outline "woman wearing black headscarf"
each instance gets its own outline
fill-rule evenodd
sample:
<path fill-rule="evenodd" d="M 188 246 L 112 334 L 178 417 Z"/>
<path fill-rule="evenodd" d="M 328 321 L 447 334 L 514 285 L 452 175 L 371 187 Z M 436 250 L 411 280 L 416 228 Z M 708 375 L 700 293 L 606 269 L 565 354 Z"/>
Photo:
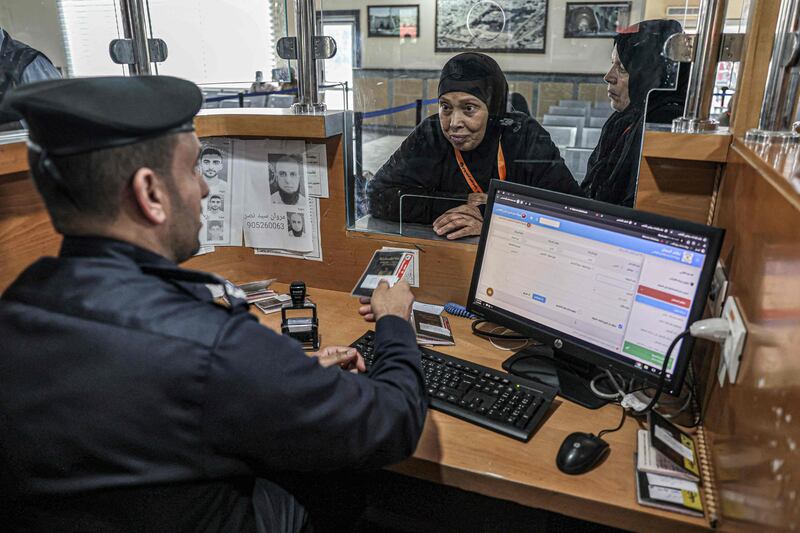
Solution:
<path fill-rule="evenodd" d="M 443 68 L 439 84 L 439 113 L 421 122 L 367 185 L 370 213 L 377 218 L 399 220 L 402 196 L 402 217 L 403 222 L 432 223 L 436 233 L 452 239 L 479 234 L 483 218 L 480 206 L 485 202 L 490 179 L 500 179 L 578 195 L 582 194 L 547 132 L 529 116 L 516 112 L 506 112 L 508 85 L 500 68 L 491 57 L 478 53 L 464 53 L 451 58 Z"/>
<path fill-rule="evenodd" d="M 614 112 L 603 127 L 598 144 L 589 158 L 586 176 L 581 186 L 589 197 L 606 202 L 633 207 L 635 198 L 642 136 L 645 122 L 654 123 L 669 123 L 683 113 L 689 73 L 680 64 L 664 58 L 662 52 L 666 41 L 671 35 L 682 32 L 681 24 L 672 20 L 652 20 L 641 22 L 616 35 L 612 52 L 612 66 L 604 78 L 608 85 L 608 93 Z M 649 91 L 660 88 L 673 88 L 665 91 Z"/>

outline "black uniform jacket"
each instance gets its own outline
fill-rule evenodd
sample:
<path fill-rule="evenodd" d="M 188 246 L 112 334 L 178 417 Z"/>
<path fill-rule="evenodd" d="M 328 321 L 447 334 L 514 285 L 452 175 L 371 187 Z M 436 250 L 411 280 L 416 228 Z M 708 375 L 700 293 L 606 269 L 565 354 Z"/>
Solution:
<path fill-rule="evenodd" d="M 378 467 L 401 460 L 413 453 L 422 430 L 427 404 L 415 336 L 409 324 L 398 317 L 384 317 L 376 324 L 376 352 L 381 355 L 367 376 L 351 374 L 336 367 L 325 369 L 303 352 L 299 344 L 260 325 L 241 302 L 230 309 L 214 304 L 206 286 L 143 273 L 143 264 L 186 273 L 162 257 L 123 242 L 96 238 L 65 238 L 59 258 L 42 258 L 26 270 L 0 298 L 0 490 L 3 510 L 11 515 L 0 522 L 25 531 L 244 531 L 253 529 L 251 490 L 256 477 L 268 478 L 273 471 L 326 471 L 350 467 Z"/>
<path fill-rule="evenodd" d="M 402 195 L 422 195 L 423 197 L 406 196 L 402 202 L 402 222 L 431 223 L 446 211 L 464 203 L 468 194 L 472 192 L 458 165 L 453 148 L 442 132 L 438 115 L 432 115 L 419 124 L 398 149 L 367 184 L 370 214 L 378 218 L 399 221 L 401 202 Z M 510 112 L 496 125 L 487 129 L 484 139 L 477 148 L 462 153 L 465 163 L 484 192 L 488 191 L 490 179 L 499 179 L 497 160 L 498 142 L 502 143 L 507 172 L 507 181 L 583 196 L 581 189 L 569 171 L 546 130 L 532 118 L 520 112 Z M 431 196 L 450 200 L 424 198 Z"/>

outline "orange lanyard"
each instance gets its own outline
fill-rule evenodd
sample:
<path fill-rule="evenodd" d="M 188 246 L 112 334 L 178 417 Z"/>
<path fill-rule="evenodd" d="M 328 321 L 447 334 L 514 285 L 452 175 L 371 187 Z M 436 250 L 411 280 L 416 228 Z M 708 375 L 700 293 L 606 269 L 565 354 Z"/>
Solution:
<path fill-rule="evenodd" d="M 458 165 L 468 185 L 474 193 L 483 193 L 484 191 L 477 182 L 471 172 L 468 168 L 459 150 L 454 147 L 454 149 Z M 506 177 L 506 168 L 504 156 L 502 149 L 501 143 L 498 143 L 498 149 L 497 164 L 499 177 L 501 181 L 505 181 Z"/>

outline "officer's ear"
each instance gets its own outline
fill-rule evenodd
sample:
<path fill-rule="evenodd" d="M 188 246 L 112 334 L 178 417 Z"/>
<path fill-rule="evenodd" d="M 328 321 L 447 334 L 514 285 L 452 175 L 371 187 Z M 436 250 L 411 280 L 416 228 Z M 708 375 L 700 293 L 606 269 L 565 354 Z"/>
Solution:
<path fill-rule="evenodd" d="M 167 186 L 162 177 L 158 175 L 155 171 L 147 167 L 141 167 L 134 174 L 131 184 L 134 200 L 138 207 L 143 217 L 154 225 L 160 225 L 166 222 L 169 208 L 169 196 Z"/>

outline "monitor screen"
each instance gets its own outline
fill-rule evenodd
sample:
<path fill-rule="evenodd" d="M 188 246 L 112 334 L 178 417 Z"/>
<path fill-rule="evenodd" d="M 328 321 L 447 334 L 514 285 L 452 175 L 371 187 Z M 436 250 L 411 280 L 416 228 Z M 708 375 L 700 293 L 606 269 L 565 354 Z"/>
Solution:
<path fill-rule="evenodd" d="M 652 383 L 658 380 L 670 342 L 701 316 L 723 234 L 722 230 L 590 200 L 502 182 L 492 183 L 469 299 L 471 310 L 494 322 L 510 327 L 602 368 L 613 368 Z M 673 392 L 683 381 L 691 340 L 675 347 L 666 371 L 666 391 Z"/>

